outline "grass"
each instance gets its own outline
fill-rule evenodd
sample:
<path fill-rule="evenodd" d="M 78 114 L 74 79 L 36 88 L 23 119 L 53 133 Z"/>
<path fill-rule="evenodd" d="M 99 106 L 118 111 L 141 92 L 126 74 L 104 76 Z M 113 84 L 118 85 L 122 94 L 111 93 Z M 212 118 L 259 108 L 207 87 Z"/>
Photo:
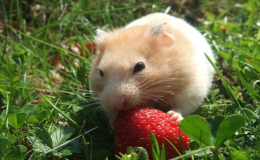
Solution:
<path fill-rule="evenodd" d="M 107 120 L 101 111 L 97 109 L 98 103 L 91 100 L 89 91 L 88 76 L 90 69 L 92 56 L 84 46 L 92 40 L 96 29 L 110 30 L 114 28 L 123 26 L 135 19 L 151 12 L 164 12 L 184 18 L 195 26 L 205 35 L 212 46 L 217 60 L 216 67 L 219 71 L 216 75 L 212 89 L 201 108 L 196 114 L 206 118 L 209 124 L 215 122 L 213 117 L 218 117 L 221 121 L 233 126 L 234 124 L 226 122 L 236 115 L 241 117 L 246 121 L 229 136 L 224 132 L 222 138 L 227 137 L 226 141 L 219 140 L 218 149 L 211 152 L 205 150 L 215 143 L 204 141 L 204 145 L 195 141 L 190 145 L 190 151 L 183 158 L 203 159 L 214 158 L 237 159 L 241 158 L 260 159 L 260 109 L 259 105 L 260 99 L 259 77 L 260 73 L 260 24 L 259 13 L 260 4 L 258 0 L 220 1 L 187 1 L 183 3 L 179 1 L 156 1 L 134 2 L 129 0 L 113 2 L 102 0 L 95 1 L 71 0 L 62 1 L 34 0 L 30 1 L 6 0 L 0 0 L 0 128 L 0 159 L 107 159 L 115 159 L 113 152 L 114 135 L 108 127 Z M 66 145 L 67 142 L 98 126 L 98 128 L 75 140 Z M 81 48 L 83 56 L 74 51 Z M 49 153 L 47 152 L 61 145 L 61 147 Z M 223 119 L 217 116 L 222 115 Z"/>

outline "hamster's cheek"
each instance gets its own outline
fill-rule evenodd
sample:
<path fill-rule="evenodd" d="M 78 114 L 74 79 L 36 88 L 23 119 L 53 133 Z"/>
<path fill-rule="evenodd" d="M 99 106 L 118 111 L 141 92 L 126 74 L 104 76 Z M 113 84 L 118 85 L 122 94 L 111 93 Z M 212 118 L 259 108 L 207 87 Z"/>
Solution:
<path fill-rule="evenodd" d="M 104 111 L 108 112 L 112 113 L 111 112 L 109 108 L 109 104 L 110 102 L 109 97 L 108 97 L 102 92 L 101 91 L 99 98 L 102 108 Z"/>

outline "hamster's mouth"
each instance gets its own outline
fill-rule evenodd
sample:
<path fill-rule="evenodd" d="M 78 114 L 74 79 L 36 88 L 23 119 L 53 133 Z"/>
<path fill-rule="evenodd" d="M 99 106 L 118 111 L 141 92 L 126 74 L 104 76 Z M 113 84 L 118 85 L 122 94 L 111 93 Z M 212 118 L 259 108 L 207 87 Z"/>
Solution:
<path fill-rule="evenodd" d="M 128 110 L 133 108 L 137 108 L 141 107 L 142 108 L 150 107 L 157 108 L 155 106 L 157 105 L 155 103 L 151 104 L 153 103 L 143 102 L 141 103 L 136 103 L 133 105 L 129 105 L 123 106 L 125 107 L 121 110 Z"/>
<path fill-rule="evenodd" d="M 136 107 L 144 107 L 142 108 L 148 107 L 152 107 L 156 109 L 158 109 L 164 112 L 166 112 L 171 108 L 173 107 L 172 104 L 170 104 L 163 102 L 165 103 L 161 102 L 154 102 L 151 100 L 152 101 L 147 100 L 149 101 L 142 102 L 142 103 L 137 105 Z"/>
<path fill-rule="evenodd" d="M 110 112 L 115 113 L 121 111 L 126 111 L 133 108 L 140 107 L 144 108 L 148 107 L 152 107 L 163 111 L 168 111 L 168 104 L 165 103 L 155 102 L 149 100 L 147 101 L 142 101 L 138 103 L 137 102 L 133 103 L 134 102 L 130 103 L 129 101 L 124 101 L 124 103 L 116 103 L 112 106 L 114 107 L 108 107 Z"/>

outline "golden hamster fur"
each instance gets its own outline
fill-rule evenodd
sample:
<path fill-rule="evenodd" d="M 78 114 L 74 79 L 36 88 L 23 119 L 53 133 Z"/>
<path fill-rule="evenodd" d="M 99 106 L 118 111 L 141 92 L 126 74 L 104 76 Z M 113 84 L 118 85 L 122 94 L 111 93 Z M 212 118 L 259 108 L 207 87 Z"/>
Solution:
<path fill-rule="evenodd" d="M 163 13 L 153 13 L 132 22 L 125 27 L 116 29 L 107 32 L 98 30 L 95 38 L 95 42 L 97 49 L 97 54 L 93 62 L 90 77 L 90 84 L 94 97 L 101 103 L 101 107 L 109 113 L 116 113 L 121 110 L 126 110 L 138 106 L 150 106 L 163 110 L 172 118 L 179 122 L 186 116 L 195 111 L 205 98 L 212 83 L 214 70 L 204 55 L 205 52 L 214 62 L 212 51 L 210 46 L 202 34 L 189 24 L 183 20 Z"/>

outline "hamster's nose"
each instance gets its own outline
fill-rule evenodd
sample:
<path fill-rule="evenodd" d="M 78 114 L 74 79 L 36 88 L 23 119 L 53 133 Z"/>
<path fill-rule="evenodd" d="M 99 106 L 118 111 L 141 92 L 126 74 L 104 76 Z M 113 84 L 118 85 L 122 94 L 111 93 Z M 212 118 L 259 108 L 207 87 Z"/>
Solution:
<path fill-rule="evenodd" d="M 117 101 L 112 102 L 112 104 L 110 106 L 110 110 L 113 111 L 118 111 L 124 109 L 125 104 L 124 97 L 122 98 L 115 100 Z"/>
<path fill-rule="evenodd" d="M 118 111 L 124 108 L 123 107 L 122 105 L 113 105 L 113 107 L 112 105 L 110 109 L 113 111 Z"/>

